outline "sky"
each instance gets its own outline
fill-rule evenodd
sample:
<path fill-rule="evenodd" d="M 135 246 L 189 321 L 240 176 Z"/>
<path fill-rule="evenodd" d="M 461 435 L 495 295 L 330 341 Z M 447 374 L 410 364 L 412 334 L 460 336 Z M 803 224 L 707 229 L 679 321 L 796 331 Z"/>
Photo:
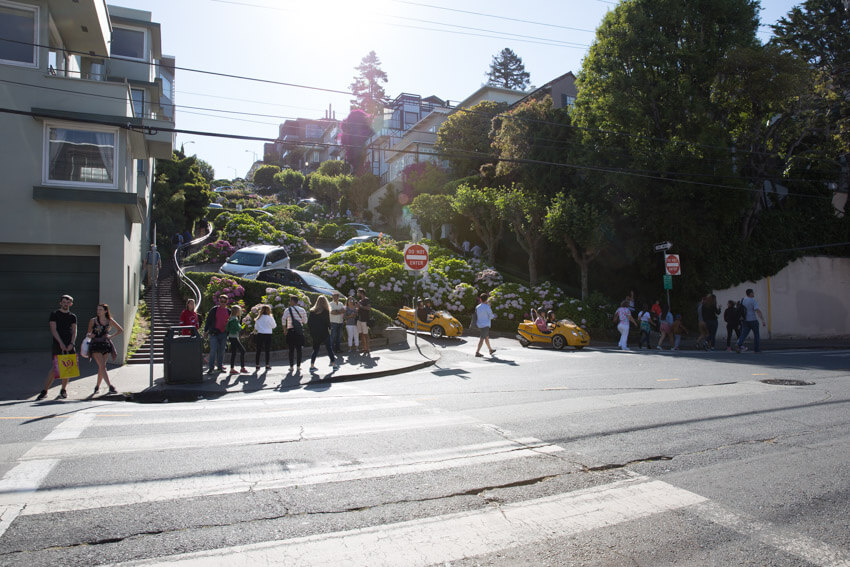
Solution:
<path fill-rule="evenodd" d="M 375 50 L 389 79 L 384 88 L 391 99 L 402 93 L 436 96 L 456 104 L 483 85 L 493 56 L 507 46 L 521 57 L 533 85 L 541 85 L 569 71 L 577 74 L 602 18 L 617 2 L 606 0 L 359 0 L 109 0 L 110 4 L 152 12 L 152 20 L 161 24 L 163 53 L 176 57 L 176 125 L 179 129 L 275 139 L 281 122 L 295 118 L 323 118 L 330 108 L 338 120 L 347 117 L 350 107 L 349 87 L 356 74 L 355 68 L 369 51 Z M 177 146 L 213 165 L 217 178 L 245 177 L 255 159 L 262 159 L 263 141 L 233 140 L 204 136 L 177 134 Z M 769 40 L 771 25 L 801 1 L 785 0 L 762 0 L 760 40 Z"/>

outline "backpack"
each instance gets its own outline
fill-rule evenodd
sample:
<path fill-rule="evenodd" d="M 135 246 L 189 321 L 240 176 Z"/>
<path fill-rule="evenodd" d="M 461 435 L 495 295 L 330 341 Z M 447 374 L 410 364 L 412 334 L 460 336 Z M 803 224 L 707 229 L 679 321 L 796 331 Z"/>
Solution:
<path fill-rule="evenodd" d="M 288 330 L 288 333 L 291 333 L 293 337 L 298 338 L 303 344 L 304 338 L 304 334 L 303 327 L 302 323 L 298 319 L 296 313 L 294 313 L 291 306 L 287 309 L 289 310 L 292 324 L 292 328 Z"/>
<path fill-rule="evenodd" d="M 738 320 L 739 322 L 746 320 L 747 310 L 743 303 L 743 297 L 742 300 L 738 302 L 737 307 L 736 305 Z"/>

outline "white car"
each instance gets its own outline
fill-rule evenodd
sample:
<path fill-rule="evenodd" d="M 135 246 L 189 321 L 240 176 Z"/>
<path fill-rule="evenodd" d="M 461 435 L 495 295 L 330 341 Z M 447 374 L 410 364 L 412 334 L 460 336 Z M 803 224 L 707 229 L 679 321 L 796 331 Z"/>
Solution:
<path fill-rule="evenodd" d="M 286 249 L 280 246 L 268 245 L 255 245 L 248 247 L 242 248 L 237 251 L 220 267 L 219 272 L 224 274 L 236 276 L 248 279 L 256 279 L 258 271 L 276 268 L 290 268 L 290 259 Z"/>
<path fill-rule="evenodd" d="M 331 251 L 331 253 L 341 252 L 347 250 L 356 245 L 361 243 L 368 242 L 377 242 L 379 237 L 378 235 L 368 235 L 364 236 L 358 236 L 351 238 L 341 245 Z"/>
<path fill-rule="evenodd" d="M 355 229 L 357 236 L 379 236 L 382 234 L 375 231 L 368 225 L 361 223 L 348 223 L 343 226 L 351 227 Z"/>

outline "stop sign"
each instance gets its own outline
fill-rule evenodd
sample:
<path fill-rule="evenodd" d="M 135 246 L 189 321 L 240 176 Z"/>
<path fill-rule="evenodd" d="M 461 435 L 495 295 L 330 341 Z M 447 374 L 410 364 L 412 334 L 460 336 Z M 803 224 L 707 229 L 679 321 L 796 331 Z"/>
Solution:
<path fill-rule="evenodd" d="M 405 246 L 404 253 L 404 261 L 407 269 L 415 271 L 421 271 L 428 267 L 429 259 L 429 251 L 427 245 L 413 244 L 409 244 Z"/>
<path fill-rule="evenodd" d="M 665 263 L 666 273 L 670 275 L 681 275 L 681 269 L 679 255 L 677 254 L 665 254 Z"/>

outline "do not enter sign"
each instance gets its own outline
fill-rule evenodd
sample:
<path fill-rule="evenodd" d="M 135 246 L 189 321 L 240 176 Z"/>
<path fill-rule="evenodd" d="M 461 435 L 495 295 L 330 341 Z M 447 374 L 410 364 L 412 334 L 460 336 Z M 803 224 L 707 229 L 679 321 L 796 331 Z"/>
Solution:
<path fill-rule="evenodd" d="M 428 267 L 429 259 L 429 251 L 427 245 L 413 244 L 407 244 L 404 249 L 404 258 L 405 266 L 408 270 L 417 271 L 423 270 Z"/>
<path fill-rule="evenodd" d="M 674 275 L 681 275 L 681 269 L 679 255 L 677 254 L 665 254 L 665 262 L 666 274 L 673 276 Z"/>

